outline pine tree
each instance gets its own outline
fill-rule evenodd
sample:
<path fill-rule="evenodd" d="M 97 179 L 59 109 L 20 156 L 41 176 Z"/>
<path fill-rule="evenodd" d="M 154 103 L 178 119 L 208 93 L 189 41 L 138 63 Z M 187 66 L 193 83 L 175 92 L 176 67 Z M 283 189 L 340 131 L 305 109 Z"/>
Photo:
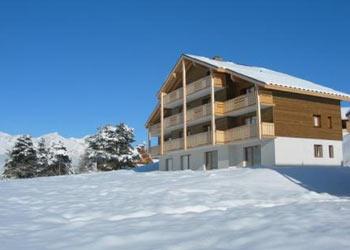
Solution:
<path fill-rule="evenodd" d="M 53 143 L 50 148 L 50 158 L 48 163 L 48 167 L 46 168 L 45 175 L 49 176 L 62 175 L 72 174 L 73 172 L 71 166 L 71 160 L 67 152 L 66 148 L 61 141 L 59 141 Z"/>
<path fill-rule="evenodd" d="M 96 169 L 102 171 L 107 171 L 133 167 L 138 155 L 131 145 L 134 141 L 134 134 L 133 130 L 126 125 L 122 123 L 115 126 L 107 125 L 99 129 L 96 135 L 91 136 L 87 138 L 88 146 L 85 157 L 86 167 L 85 169 L 90 170 Z"/>
<path fill-rule="evenodd" d="M 41 138 L 38 143 L 37 150 L 37 169 L 36 167 L 37 176 L 47 176 L 47 171 L 49 163 L 49 151 L 47 147 L 46 148 L 46 143 L 44 138 Z"/>
<path fill-rule="evenodd" d="M 37 154 L 33 144 L 32 139 L 30 135 L 23 135 L 18 138 L 12 150 L 9 154 L 9 159 L 6 163 L 3 175 L 6 178 L 28 178 L 35 177 L 36 175 L 37 158 Z"/>

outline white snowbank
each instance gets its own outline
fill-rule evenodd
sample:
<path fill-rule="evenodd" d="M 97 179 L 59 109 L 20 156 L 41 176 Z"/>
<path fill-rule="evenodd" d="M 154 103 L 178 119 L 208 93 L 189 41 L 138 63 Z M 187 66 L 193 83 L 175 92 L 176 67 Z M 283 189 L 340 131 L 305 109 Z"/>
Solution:
<path fill-rule="evenodd" d="M 189 171 L 137 173 L 133 171 L 122 171 L 73 176 L 66 176 L 7 181 L 0 182 L 0 235 L 1 249 L 127 249 L 137 250 L 166 249 L 172 250 L 201 249 L 279 249 L 350 249 L 350 199 L 345 196 L 350 196 L 350 168 L 282 168 L 277 171 L 272 169 L 232 169 L 203 172 L 195 172 Z"/>

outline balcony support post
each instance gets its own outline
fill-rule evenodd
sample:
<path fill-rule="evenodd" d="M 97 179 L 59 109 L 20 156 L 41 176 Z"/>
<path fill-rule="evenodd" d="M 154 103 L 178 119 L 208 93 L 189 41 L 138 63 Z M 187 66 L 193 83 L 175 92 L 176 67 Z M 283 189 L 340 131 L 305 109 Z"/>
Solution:
<path fill-rule="evenodd" d="M 163 155 L 164 153 L 164 97 L 165 93 L 163 92 L 161 92 L 160 97 L 160 155 Z"/>
<path fill-rule="evenodd" d="M 150 152 L 151 146 L 151 133 L 148 127 L 147 132 L 147 151 Z"/>
<path fill-rule="evenodd" d="M 212 143 L 214 146 L 216 143 L 216 131 L 215 114 L 215 97 L 214 80 L 213 72 L 214 71 L 210 70 L 210 74 L 211 90 L 211 121 Z"/>
<path fill-rule="evenodd" d="M 183 91 L 183 149 L 186 150 L 187 150 L 187 97 L 187 92 L 186 87 L 187 89 L 186 76 L 186 68 L 185 61 L 183 58 L 182 63 L 182 73 Z"/>
<path fill-rule="evenodd" d="M 262 138 L 261 117 L 261 107 L 259 91 L 258 87 L 255 83 L 256 102 L 256 106 L 257 110 L 256 112 L 257 122 L 257 132 L 259 140 L 263 139 Z"/>

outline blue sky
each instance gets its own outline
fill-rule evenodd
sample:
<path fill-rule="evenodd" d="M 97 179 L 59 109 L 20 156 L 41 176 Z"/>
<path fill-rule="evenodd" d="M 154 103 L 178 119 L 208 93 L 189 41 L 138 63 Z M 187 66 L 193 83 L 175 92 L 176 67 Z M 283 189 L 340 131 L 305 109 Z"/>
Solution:
<path fill-rule="evenodd" d="M 262 66 L 294 75 L 350 93 L 350 87 L 348 74 L 350 67 L 350 1 L 182 1 L 74 1 L 30 1 L 2 0 L 0 4 L 0 131 L 13 134 L 28 133 L 36 136 L 55 131 L 65 136 L 78 137 L 93 133 L 102 124 L 124 122 L 135 128 L 138 142 L 146 139 L 144 124 L 156 102 L 155 93 L 182 52 L 208 56 L 219 55 L 234 62 L 251 65 Z"/>

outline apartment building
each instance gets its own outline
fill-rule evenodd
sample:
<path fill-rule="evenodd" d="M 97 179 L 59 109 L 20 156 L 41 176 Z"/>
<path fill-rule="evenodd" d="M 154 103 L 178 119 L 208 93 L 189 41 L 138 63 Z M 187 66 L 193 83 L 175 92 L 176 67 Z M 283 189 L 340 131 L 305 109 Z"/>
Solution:
<path fill-rule="evenodd" d="M 158 102 L 146 123 L 146 127 L 148 131 L 148 149 L 152 157 L 160 159 L 160 170 L 205 170 L 235 166 L 272 166 L 301 165 L 305 166 L 324 165 L 342 165 L 342 124 L 340 107 L 341 101 L 350 101 L 350 95 L 311 82 L 278 72 L 263 68 L 241 65 L 226 61 L 219 57 L 209 58 L 184 54 L 178 60 L 157 94 Z"/>

